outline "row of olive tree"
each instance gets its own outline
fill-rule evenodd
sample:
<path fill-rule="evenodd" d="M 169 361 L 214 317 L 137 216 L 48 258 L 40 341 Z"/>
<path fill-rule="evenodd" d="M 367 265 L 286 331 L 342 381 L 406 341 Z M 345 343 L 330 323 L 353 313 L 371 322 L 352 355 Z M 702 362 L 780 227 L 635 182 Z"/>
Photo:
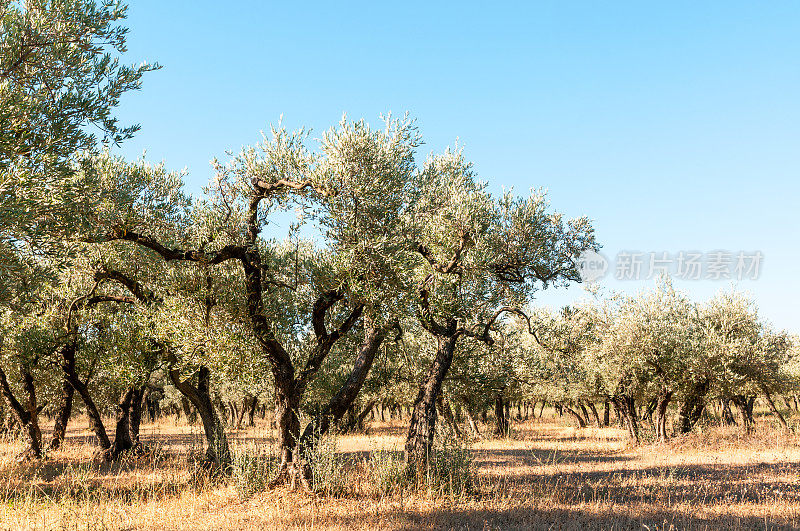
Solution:
<path fill-rule="evenodd" d="M 581 426 L 589 420 L 586 408 L 594 412 L 596 403 L 611 405 L 618 414 L 633 438 L 638 441 L 641 421 L 651 422 L 657 438 L 667 439 L 667 413 L 672 403 L 677 404 L 675 431 L 682 434 L 691 431 L 711 403 L 719 400 L 724 422 L 735 423 L 730 406 L 735 405 L 741 413 L 741 421 L 746 428 L 753 426 L 753 404 L 760 396 L 783 429 L 789 426 L 772 398 L 776 395 L 795 396 L 800 386 L 796 346 L 785 332 L 776 332 L 760 317 L 752 300 L 738 292 L 723 292 L 705 303 L 697 304 L 673 288 L 669 278 L 662 278 L 654 289 L 635 296 L 617 296 L 608 301 L 583 303 L 556 314 L 542 311 L 537 314 L 537 335 L 516 334 L 515 372 L 523 392 L 532 397 L 546 399 L 574 416 Z"/>

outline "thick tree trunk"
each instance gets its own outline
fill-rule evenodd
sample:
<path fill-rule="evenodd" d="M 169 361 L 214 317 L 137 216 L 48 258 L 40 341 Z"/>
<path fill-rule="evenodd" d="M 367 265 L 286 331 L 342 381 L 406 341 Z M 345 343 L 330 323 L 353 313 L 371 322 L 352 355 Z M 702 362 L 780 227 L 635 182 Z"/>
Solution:
<path fill-rule="evenodd" d="M 174 385 L 192 404 L 200 415 L 207 441 L 206 459 L 225 472 L 229 470 L 231 463 L 231 455 L 225 431 L 212 401 L 210 390 L 211 378 L 209 368 L 201 366 L 198 372 L 198 384 L 196 388 L 187 380 L 181 382 L 178 370 L 170 369 L 169 375 Z"/>
<path fill-rule="evenodd" d="M 681 405 L 679 412 L 679 429 L 682 434 L 689 433 L 700 419 L 705 407 L 705 397 L 708 391 L 710 384 L 710 380 L 706 379 L 696 384 L 690 394 L 686 397 Z"/>
<path fill-rule="evenodd" d="M 138 449 L 140 444 L 139 437 L 139 431 L 142 413 L 142 404 L 145 391 L 145 387 L 135 387 L 131 386 L 123 391 L 117 406 L 117 411 L 115 427 L 115 437 L 111 448 L 109 452 L 109 458 L 113 460 L 126 451 Z"/>
<path fill-rule="evenodd" d="M 133 447 L 133 443 L 130 438 L 130 419 L 131 405 L 134 398 L 135 388 L 129 387 L 122 392 L 117 408 L 115 430 L 115 437 L 110 452 L 112 458 L 116 458 L 123 452 L 129 450 Z"/>
<path fill-rule="evenodd" d="M 255 416 L 258 406 L 258 401 L 257 397 L 252 397 L 249 405 L 248 414 L 248 427 L 255 427 Z"/>
<path fill-rule="evenodd" d="M 731 410 L 730 405 L 731 400 L 727 398 L 722 400 L 721 408 L 721 412 L 722 420 L 724 424 L 729 426 L 733 426 L 738 425 L 736 421 Z"/>
<path fill-rule="evenodd" d="M 300 403 L 300 396 L 294 391 L 294 379 L 275 378 L 275 417 L 277 425 L 277 439 L 281 464 L 281 469 L 285 469 L 294 459 L 295 450 L 300 438 L 300 424 L 298 415 Z"/>
<path fill-rule="evenodd" d="M 755 400 L 755 397 L 748 397 L 744 395 L 735 395 L 732 400 L 739 410 L 742 417 L 742 426 L 747 433 L 751 430 L 755 423 L 753 415 L 753 408 Z"/>
<path fill-rule="evenodd" d="M 97 444 L 101 451 L 105 452 L 111 448 L 111 442 L 107 434 L 103 424 L 101 415 L 89 391 L 86 383 L 80 380 L 75 367 L 75 344 L 70 344 L 61 349 L 62 365 L 62 369 L 66 378 L 72 386 L 78 393 L 83 401 L 92 431 L 94 431 Z"/>
<path fill-rule="evenodd" d="M 614 402 L 628 430 L 630 436 L 634 443 L 634 444 L 638 444 L 640 440 L 639 435 L 638 418 L 636 413 L 635 402 L 633 398 L 625 395 L 614 397 Z"/>
<path fill-rule="evenodd" d="M 544 409 L 546 405 L 546 400 L 543 400 L 540 408 L 538 418 L 542 419 Z"/>
<path fill-rule="evenodd" d="M 596 424 L 597 425 L 595 426 L 602 427 L 602 423 L 599 415 L 595 405 L 593 402 L 587 402 L 587 404 L 592 414 Z"/>
<path fill-rule="evenodd" d="M 589 412 L 586 408 L 586 407 L 582 401 L 578 400 L 578 407 L 580 410 L 581 415 L 583 415 L 583 419 L 586 423 L 587 426 L 592 423 L 592 419 L 589 418 Z"/>
<path fill-rule="evenodd" d="M 571 407 L 563 405 L 561 407 L 570 414 L 577 420 L 579 428 L 586 428 L 586 423 L 585 418 L 583 417 L 576 411 Z"/>
<path fill-rule="evenodd" d="M 37 459 L 41 458 L 41 432 L 38 421 L 38 415 L 41 410 L 37 404 L 36 394 L 32 375 L 28 369 L 21 365 L 20 370 L 24 391 L 26 395 L 26 402 L 24 406 L 18 402 L 11 389 L 4 371 L 0 367 L 0 388 L 16 419 L 26 436 L 28 447 L 19 457 L 20 460 Z"/>
<path fill-rule="evenodd" d="M 451 365 L 458 336 L 455 332 L 455 322 L 452 322 L 450 328 L 453 335 L 437 336 L 437 353 L 420 386 L 412 414 L 405 446 L 405 457 L 409 468 L 426 469 L 433 444 L 437 414 L 436 407 L 436 401 L 440 392 L 445 377 Z"/>
<path fill-rule="evenodd" d="M 105 451 L 111 448 L 111 442 L 103 424 L 101 415 L 86 385 L 79 379 L 75 372 L 67 375 L 71 383 L 83 400 L 90 426 L 95 435 L 96 442 L 101 451 Z"/>
<path fill-rule="evenodd" d="M 74 394 L 74 389 L 65 375 L 62 379 L 61 394 L 58 409 L 56 413 L 54 426 L 50 445 L 50 449 L 55 450 L 61 447 L 64 440 L 69 419 L 72 411 Z"/>
<path fill-rule="evenodd" d="M 358 396 L 369 373 L 376 357 L 391 327 L 387 326 L 373 326 L 370 320 L 364 319 L 365 332 L 364 339 L 359 349 L 351 371 L 347 379 L 328 403 L 305 429 L 302 438 L 302 446 L 313 445 L 317 439 L 328 432 L 332 422 L 338 422 L 355 401 Z"/>
<path fill-rule="evenodd" d="M 667 409 L 673 395 L 673 391 L 662 390 L 657 399 L 656 407 L 654 412 L 656 417 L 655 422 L 656 433 L 658 440 L 663 442 L 667 440 L 666 417 Z"/>
<path fill-rule="evenodd" d="M 495 426 L 494 435 L 502 437 L 508 436 L 510 427 L 509 418 L 508 419 L 506 404 L 504 403 L 503 392 L 501 391 L 495 395 L 494 407 L 495 419 Z"/>
<path fill-rule="evenodd" d="M 609 400 L 605 400 L 604 403 L 603 426 L 604 427 L 609 427 L 610 425 L 610 409 L 611 409 Z"/>
<path fill-rule="evenodd" d="M 134 388 L 134 390 L 131 402 L 129 420 L 129 438 L 134 448 L 138 447 L 140 444 L 140 429 L 143 411 L 144 395 L 146 391 L 146 385 L 138 388 Z"/>

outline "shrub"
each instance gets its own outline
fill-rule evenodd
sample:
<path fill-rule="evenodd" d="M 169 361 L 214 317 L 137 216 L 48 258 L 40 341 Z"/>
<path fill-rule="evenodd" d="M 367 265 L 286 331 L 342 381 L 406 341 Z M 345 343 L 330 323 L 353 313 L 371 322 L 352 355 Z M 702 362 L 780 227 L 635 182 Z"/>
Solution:
<path fill-rule="evenodd" d="M 276 472 L 279 464 L 277 456 L 267 449 L 255 445 L 238 448 L 232 452 L 232 477 L 235 484 L 236 490 L 240 497 L 247 498 L 258 492 L 265 491 L 271 478 Z"/>
<path fill-rule="evenodd" d="M 370 453 L 370 457 L 367 464 L 368 472 L 376 493 L 381 496 L 391 495 L 402 492 L 409 484 L 409 478 L 406 472 L 406 467 L 404 458 L 402 452 L 387 450 L 377 450 Z"/>
<path fill-rule="evenodd" d="M 315 492 L 331 496 L 342 496 L 349 488 L 348 474 L 352 466 L 352 459 L 338 452 L 338 434 L 331 432 L 320 437 L 315 445 L 309 449 L 306 455 L 312 474 L 312 485 Z"/>
<path fill-rule="evenodd" d="M 433 448 L 425 478 L 425 484 L 429 493 L 435 496 L 459 497 L 473 493 L 475 475 L 475 467 L 470 449 L 465 441 L 451 434 L 446 430 L 440 430 L 437 434 L 436 443 Z"/>

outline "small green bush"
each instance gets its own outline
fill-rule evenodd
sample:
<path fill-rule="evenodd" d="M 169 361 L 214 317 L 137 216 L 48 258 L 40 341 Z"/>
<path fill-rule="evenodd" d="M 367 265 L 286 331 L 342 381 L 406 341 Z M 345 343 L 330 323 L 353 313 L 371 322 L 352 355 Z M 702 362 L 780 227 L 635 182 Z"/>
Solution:
<path fill-rule="evenodd" d="M 352 464 L 352 460 L 346 456 L 338 452 L 338 433 L 329 433 L 319 438 L 315 445 L 307 451 L 306 458 L 310 466 L 312 474 L 312 485 L 315 492 L 331 496 L 340 496 L 346 493 L 350 485 L 348 477 Z"/>
<path fill-rule="evenodd" d="M 279 463 L 277 457 L 267 449 L 255 446 L 237 448 L 232 453 L 232 476 L 238 495 L 243 498 L 247 498 L 258 492 L 266 490 L 270 479 L 277 471 Z"/>
<path fill-rule="evenodd" d="M 381 496 L 391 495 L 402 492 L 409 484 L 409 478 L 406 472 L 406 465 L 402 452 L 386 450 L 377 450 L 371 452 L 367 465 L 370 479 L 377 494 Z"/>
<path fill-rule="evenodd" d="M 474 463 L 470 449 L 464 440 L 453 435 L 448 430 L 438 430 L 435 442 L 429 461 L 424 480 L 429 493 L 435 496 L 460 497 L 470 494 L 474 491 L 475 469 Z"/>

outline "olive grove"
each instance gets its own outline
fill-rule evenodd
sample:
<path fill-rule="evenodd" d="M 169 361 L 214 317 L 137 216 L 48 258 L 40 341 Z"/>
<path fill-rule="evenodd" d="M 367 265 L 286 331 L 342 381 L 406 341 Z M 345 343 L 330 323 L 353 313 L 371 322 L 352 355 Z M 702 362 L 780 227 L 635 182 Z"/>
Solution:
<path fill-rule="evenodd" d="M 792 429 L 784 413 L 797 407 L 800 366 L 797 340 L 764 322 L 751 298 L 727 291 L 701 304 L 676 290 L 667 276 L 641 295 L 594 298 L 554 312 L 536 305 L 538 292 L 580 282 L 578 259 L 583 253 L 600 249 L 588 217 L 569 219 L 552 209 L 543 191 L 493 193 L 459 147 L 420 157 L 422 137 L 412 119 L 387 116 L 379 128 L 345 118 L 319 136 L 275 125 L 256 143 L 213 163 L 214 176 L 199 197 L 187 193 L 184 174 L 144 160 L 125 160 L 111 146 L 132 137 L 138 126 L 121 127 L 112 113 L 124 92 L 138 88 L 143 75 L 158 66 L 122 67 L 118 55 L 125 51 L 124 5 L 83 0 L 14 2 L 0 0 L 0 392 L 3 398 L 1 429 L 18 431 L 27 443 L 22 459 L 37 459 L 61 445 L 75 411 L 86 413 L 101 459 L 113 462 L 125 453 L 144 451 L 138 432 L 143 419 L 167 412 L 201 424 L 206 440 L 205 464 L 222 474 L 232 467 L 231 432 L 262 417 L 272 424 L 280 461 L 271 485 L 312 481 L 308 460 L 327 432 L 359 428 L 368 419 L 404 418 L 407 471 L 414 474 L 428 465 L 438 428 L 474 438 L 490 435 L 481 424 L 493 421 L 493 435 L 508 435 L 516 418 L 541 417 L 547 404 L 582 427 L 621 425 L 635 443 L 650 435 L 659 440 L 689 432 L 715 414 L 724 423 L 753 428 L 755 402 L 760 400 L 783 429 Z M 42 433 L 42 415 L 53 421 L 52 433 Z M 101 140 L 88 132 L 89 125 L 100 129 Z"/>

